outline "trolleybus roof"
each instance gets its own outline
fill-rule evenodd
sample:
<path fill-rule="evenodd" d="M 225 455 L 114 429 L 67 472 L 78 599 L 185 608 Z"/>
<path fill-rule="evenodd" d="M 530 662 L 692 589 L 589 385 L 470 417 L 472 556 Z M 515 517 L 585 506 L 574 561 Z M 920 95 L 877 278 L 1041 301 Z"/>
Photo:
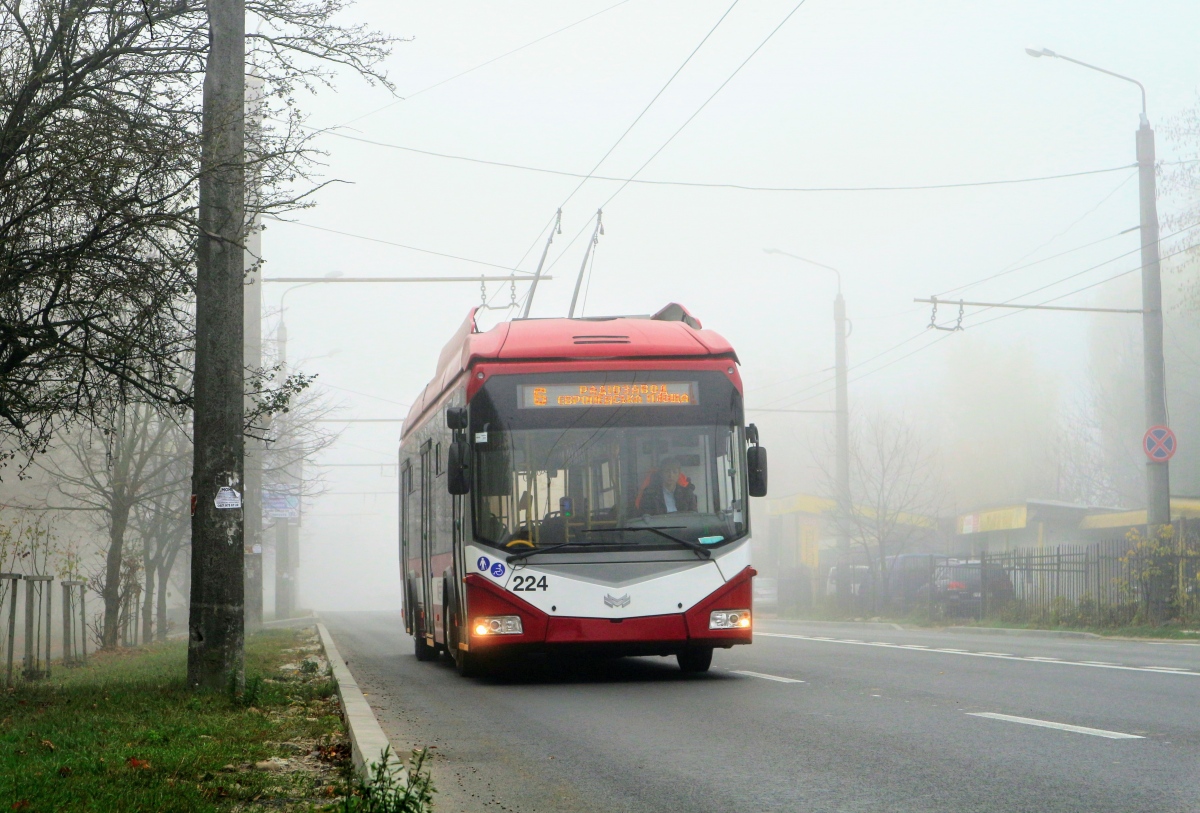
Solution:
<path fill-rule="evenodd" d="M 403 426 L 403 436 L 416 425 L 423 414 L 458 377 L 478 361 L 545 361 L 661 357 L 701 357 L 738 359 L 730 343 L 718 333 L 707 329 L 681 305 L 671 303 L 655 314 L 647 316 L 592 317 L 584 318 L 520 319 L 502 323 L 485 332 L 479 332 L 475 322 L 476 307 L 472 310 L 440 354 L 437 373 L 413 404 Z"/>

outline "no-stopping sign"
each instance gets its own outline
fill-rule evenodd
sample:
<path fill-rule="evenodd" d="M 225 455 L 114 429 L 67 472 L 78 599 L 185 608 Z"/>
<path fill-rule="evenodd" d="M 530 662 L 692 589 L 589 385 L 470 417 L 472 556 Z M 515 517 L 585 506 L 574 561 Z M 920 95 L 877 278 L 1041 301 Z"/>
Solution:
<path fill-rule="evenodd" d="M 1173 457 L 1177 449 L 1177 440 L 1175 434 L 1169 427 L 1159 425 L 1151 427 L 1145 434 L 1143 440 L 1143 449 L 1147 457 L 1154 462 L 1167 462 Z"/>

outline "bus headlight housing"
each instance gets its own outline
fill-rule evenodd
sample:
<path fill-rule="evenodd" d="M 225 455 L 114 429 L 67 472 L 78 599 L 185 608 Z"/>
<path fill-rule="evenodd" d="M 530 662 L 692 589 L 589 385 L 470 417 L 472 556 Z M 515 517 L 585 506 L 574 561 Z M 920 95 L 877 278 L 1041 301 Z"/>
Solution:
<path fill-rule="evenodd" d="M 475 618 L 472 624 L 472 629 L 475 635 L 480 636 L 523 634 L 523 628 L 520 616 L 501 616 L 479 617 Z"/>
<path fill-rule="evenodd" d="M 736 610 L 722 610 L 710 612 L 710 629 L 743 629 L 751 627 L 751 612 L 747 609 L 740 609 Z"/>

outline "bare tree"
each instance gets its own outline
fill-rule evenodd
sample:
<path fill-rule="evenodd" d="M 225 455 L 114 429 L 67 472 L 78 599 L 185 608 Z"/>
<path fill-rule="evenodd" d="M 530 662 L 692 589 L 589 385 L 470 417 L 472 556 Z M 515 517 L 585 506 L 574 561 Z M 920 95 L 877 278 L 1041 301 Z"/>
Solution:
<path fill-rule="evenodd" d="M 193 395 L 179 385 L 193 340 L 197 192 L 200 179 L 201 86 L 209 45 L 209 24 L 204 0 L 0 0 L 0 440 L 7 455 L 42 451 L 56 427 L 82 416 L 98 424 L 111 404 L 139 399 L 186 407 Z M 318 184 L 311 176 L 315 154 L 296 105 L 297 92 L 330 83 L 337 68 L 388 84 L 377 67 L 395 40 L 361 26 L 343 27 L 334 22 L 350 0 L 249 0 L 247 62 L 265 84 L 264 125 L 253 132 L 246 172 L 257 181 L 247 200 L 248 214 L 289 211 L 304 205 Z"/>
<path fill-rule="evenodd" d="M 877 587 L 873 594 L 877 607 L 886 605 L 889 599 L 888 588 L 895 557 L 908 551 L 916 541 L 936 535 L 936 521 L 943 503 L 935 456 L 916 429 L 901 416 L 892 416 L 876 411 L 864 420 L 857 420 L 852 424 L 850 442 L 851 502 L 848 507 L 835 509 L 831 517 L 837 527 L 862 549 Z M 822 469 L 830 494 L 836 493 L 834 475 L 824 465 Z"/>
<path fill-rule="evenodd" d="M 161 414 L 148 404 L 134 404 L 112 412 L 107 426 L 81 428 L 70 443 L 65 444 L 60 455 L 43 458 L 38 464 L 52 480 L 54 489 L 69 501 L 72 507 L 90 509 L 99 517 L 106 536 L 103 565 L 91 580 L 104 602 L 102 645 L 106 648 L 117 647 L 122 597 L 127 589 L 122 577 L 128 554 L 126 543 L 135 509 L 143 503 L 168 496 L 177 497 L 181 486 L 186 487 L 187 470 L 179 465 L 179 457 L 189 452 L 186 436 L 174 416 Z"/>

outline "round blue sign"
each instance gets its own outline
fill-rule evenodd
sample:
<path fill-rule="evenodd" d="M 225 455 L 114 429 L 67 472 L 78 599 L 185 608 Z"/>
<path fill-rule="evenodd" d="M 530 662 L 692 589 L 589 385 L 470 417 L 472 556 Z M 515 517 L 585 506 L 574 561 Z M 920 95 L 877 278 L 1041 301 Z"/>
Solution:
<path fill-rule="evenodd" d="M 493 576 L 497 578 L 501 578 L 505 572 L 505 565 L 499 562 L 495 562 L 492 566 L 490 571 Z"/>
<path fill-rule="evenodd" d="M 477 561 L 477 568 L 481 571 L 487 571 L 491 564 L 489 558 L 485 556 L 481 556 Z"/>

